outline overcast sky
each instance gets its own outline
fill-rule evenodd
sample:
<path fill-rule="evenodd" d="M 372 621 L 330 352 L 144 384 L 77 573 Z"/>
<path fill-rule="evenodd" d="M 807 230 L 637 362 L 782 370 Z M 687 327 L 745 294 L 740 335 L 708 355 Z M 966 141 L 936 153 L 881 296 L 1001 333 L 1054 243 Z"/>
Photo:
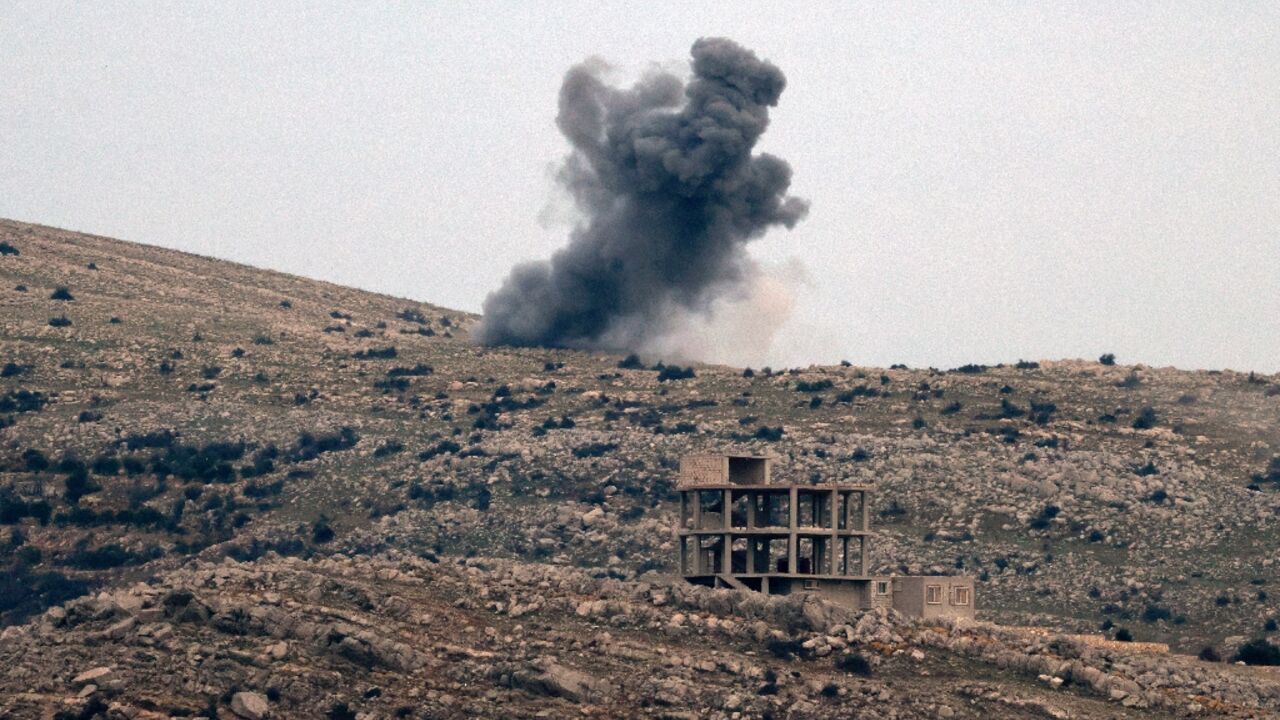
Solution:
<path fill-rule="evenodd" d="M 680 69 L 698 36 L 730 36 L 783 68 L 789 83 L 760 147 L 791 162 L 794 193 L 813 202 L 810 216 L 792 231 L 778 230 L 750 246 L 763 263 L 806 270 L 795 286 L 796 310 L 771 348 L 748 348 L 756 364 L 797 365 L 848 359 L 858 364 L 938 366 L 1117 354 L 1121 362 L 1280 372 L 1280 5 L 1269 3 L 747 4 L 623 3 L 62 3 L 43 1 L 0 4 L 0 216 L 196 252 L 473 311 L 518 260 L 546 257 L 565 241 L 567 216 L 551 174 L 568 147 L 554 126 L 558 87 L 567 67 L 595 54 L 612 62 L 625 80 L 655 63 Z"/>

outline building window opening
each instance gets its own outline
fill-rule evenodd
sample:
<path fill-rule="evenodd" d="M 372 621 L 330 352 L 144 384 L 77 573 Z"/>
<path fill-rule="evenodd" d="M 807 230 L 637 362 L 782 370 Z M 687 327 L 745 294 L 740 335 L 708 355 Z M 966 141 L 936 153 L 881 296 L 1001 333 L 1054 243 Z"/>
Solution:
<path fill-rule="evenodd" d="M 956 587 L 952 589 L 952 604 L 959 606 L 968 606 L 971 601 L 971 589 L 968 587 Z"/>
<path fill-rule="evenodd" d="M 759 521 L 758 517 L 752 517 L 752 498 L 746 493 L 738 493 L 733 499 L 733 503 L 731 507 L 731 525 L 735 528 L 746 528 L 750 526 L 759 526 Z M 753 520 L 755 524 L 748 523 L 748 519 Z"/>
<path fill-rule="evenodd" d="M 876 594 L 881 595 L 889 595 L 889 581 L 877 581 L 875 585 L 876 589 Z"/>
<path fill-rule="evenodd" d="M 756 515 L 758 527 L 785 527 L 789 525 L 789 507 L 790 501 L 788 493 L 780 493 L 761 491 L 754 494 L 757 503 Z"/>
<path fill-rule="evenodd" d="M 816 550 L 814 541 L 809 538 L 799 538 L 797 545 L 797 557 L 796 561 L 797 565 L 793 572 L 797 574 L 815 574 L 815 556 Z"/>
<path fill-rule="evenodd" d="M 937 605 L 942 604 L 942 585 L 931 584 L 926 586 L 925 600 L 926 604 Z"/>

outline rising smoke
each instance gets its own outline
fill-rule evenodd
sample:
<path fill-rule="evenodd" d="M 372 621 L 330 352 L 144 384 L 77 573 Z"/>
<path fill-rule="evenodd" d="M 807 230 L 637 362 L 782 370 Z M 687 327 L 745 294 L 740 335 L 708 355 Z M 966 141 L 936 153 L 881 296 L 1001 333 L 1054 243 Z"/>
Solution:
<path fill-rule="evenodd" d="M 692 77 L 687 85 L 671 73 L 651 73 L 627 90 L 608 86 L 601 78 L 607 67 L 597 60 L 581 64 L 568 71 L 560 91 L 558 126 L 573 147 L 559 175 L 585 219 L 573 231 L 569 243 L 548 260 L 516 265 L 501 288 L 487 297 L 476 336 L 482 344 L 632 350 L 648 348 L 659 338 L 670 337 L 689 317 L 711 314 L 718 299 L 738 293 L 760 275 L 744 246 L 776 224 L 790 228 L 807 213 L 807 202 L 786 195 L 792 171 L 786 162 L 769 154 L 752 155 L 753 146 L 768 125 L 768 107 L 775 105 L 786 83 L 780 69 L 730 40 L 704 37 L 692 45 Z"/>

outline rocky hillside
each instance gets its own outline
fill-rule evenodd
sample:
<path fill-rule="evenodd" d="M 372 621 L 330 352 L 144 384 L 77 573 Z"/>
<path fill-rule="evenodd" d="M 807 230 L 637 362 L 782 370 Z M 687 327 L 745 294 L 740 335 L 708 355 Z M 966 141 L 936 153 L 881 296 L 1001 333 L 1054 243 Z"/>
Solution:
<path fill-rule="evenodd" d="M 114 717 L 501 718 L 521 717 L 798 718 L 1016 718 L 1263 717 L 1280 704 L 1280 680 L 1257 669 L 1096 647 L 1064 637 L 1028 637 L 991 626 L 909 622 L 891 613 L 860 614 L 798 596 L 783 598 L 705 589 L 681 583 L 617 581 L 587 570 L 500 560 L 440 560 L 391 551 L 357 558 L 339 554 L 307 560 L 270 554 L 253 562 L 197 562 L 139 584 L 68 603 L 44 614 L 39 622 L 5 632 L 0 658 L 6 667 L 4 707 L 11 715 L 36 717 L 53 707 Z"/>
<path fill-rule="evenodd" d="M 465 313 L 195 256 L 9 221 L 0 221 L 0 601 L 8 665 L 23 669 L 0 681 L 0 710 L 23 716 L 119 706 L 160 716 L 225 712 L 295 715 L 441 717 L 564 714 L 567 702 L 599 715 L 639 714 L 803 717 L 896 711 L 902 716 L 1116 717 L 1126 706 L 1171 713 L 1259 713 L 1276 700 L 1274 675 L 1186 658 L 1085 647 L 1060 635 L 1033 641 L 996 629 L 929 628 L 883 617 L 888 638 L 864 638 L 856 616 L 801 623 L 782 609 L 745 609 L 733 592 L 693 593 L 666 577 L 674 558 L 671 498 L 678 458 L 688 451 L 734 449 L 779 455 L 778 473 L 797 480 L 837 477 L 875 483 L 876 566 L 883 571 L 977 575 L 980 618 L 997 623 L 1169 643 L 1177 652 L 1231 657 L 1247 641 L 1276 637 L 1280 493 L 1280 377 L 1063 360 L 942 369 L 829 366 L 751 371 L 557 350 L 476 347 Z M 834 660 L 848 653 L 867 663 L 870 677 L 840 671 Z M 707 636 L 724 636 L 723 657 L 705 656 Z M 1079 669 L 1015 659 L 1048 654 Z"/>

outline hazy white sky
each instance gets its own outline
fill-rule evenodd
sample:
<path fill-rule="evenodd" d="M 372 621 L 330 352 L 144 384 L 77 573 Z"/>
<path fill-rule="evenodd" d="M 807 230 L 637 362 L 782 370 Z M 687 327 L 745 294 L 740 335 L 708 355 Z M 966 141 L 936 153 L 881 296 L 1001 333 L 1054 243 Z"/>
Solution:
<path fill-rule="evenodd" d="M 699 5 L 683 3 L 60 3 L 45 1 L 0 4 L 0 215 L 201 253 L 474 311 L 517 260 L 548 256 L 567 236 L 550 172 L 568 147 L 555 130 L 556 96 L 565 69 L 590 55 L 603 56 L 625 74 L 682 63 L 698 36 L 727 35 L 781 66 L 789 83 L 760 147 L 788 159 L 795 172 L 793 192 L 812 201 L 811 215 L 793 231 L 777 231 L 752 245 L 752 254 L 794 278 L 796 261 L 806 269 L 791 320 L 755 364 L 857 363 L 935 365 L 1117 354 L 1122 362 L 1280 372 L 1280 5 L 1273 3 L 800 3 Z"/>

